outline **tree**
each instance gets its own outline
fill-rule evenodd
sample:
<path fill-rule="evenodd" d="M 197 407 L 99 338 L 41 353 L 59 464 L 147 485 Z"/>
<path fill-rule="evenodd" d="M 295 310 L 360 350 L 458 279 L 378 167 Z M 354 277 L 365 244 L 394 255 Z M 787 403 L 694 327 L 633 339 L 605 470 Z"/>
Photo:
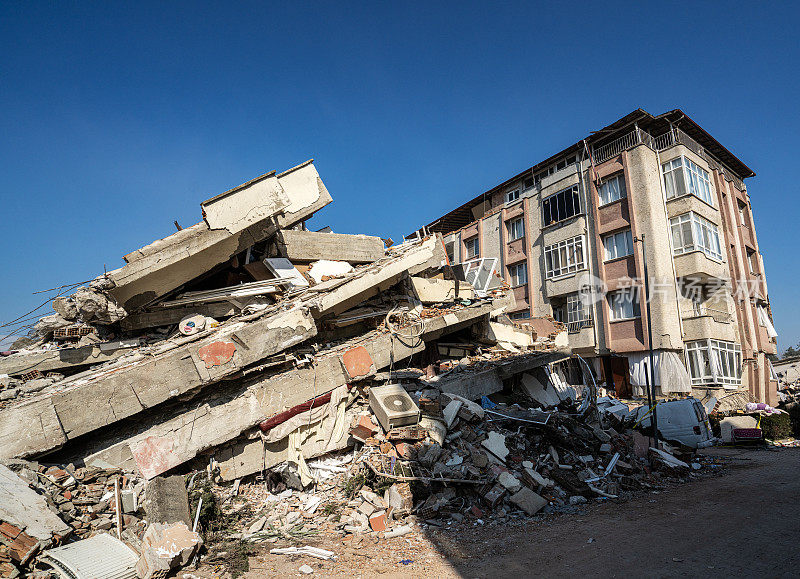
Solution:
<path fill-rule="evenodd" d="M 796 356 L 800 356 L 800 343 L 798 343 L 796 347 L 790 347 L 785 350 L 783 354 L 783 358 L 787 358 Z"/>

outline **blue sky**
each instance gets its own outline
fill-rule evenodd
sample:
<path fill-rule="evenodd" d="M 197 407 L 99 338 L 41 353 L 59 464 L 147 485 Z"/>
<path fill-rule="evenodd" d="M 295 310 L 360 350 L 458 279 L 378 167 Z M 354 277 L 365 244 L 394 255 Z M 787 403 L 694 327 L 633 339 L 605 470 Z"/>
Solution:
<path fill-rule="evenodd" d="M 0 172 L 2 176 L 0 320 L 7 321 L 41 303 L 34 291 L 91 278 L 123 264 L 121 255 L 174 231 L 173 219 L 186 226 L 201 220 L 199 202 L 264 172 L 285 169 L 312 157 L 335 201 L 311 223 L 343 232 L 376 234 L 397 238 L 638 107 L 655 114 L 680 107 L 757 172 L 748 182 L 782 350 L 800 341 L 800 318 L 795 281 L 800 265 L 797 236 L 800 199 L 793 174 L 798 159 L 800 46 L 795 35 L 800 9 L 791 3 L 570 3 L 385 3 L 93 3 L 0 3 Z"/>

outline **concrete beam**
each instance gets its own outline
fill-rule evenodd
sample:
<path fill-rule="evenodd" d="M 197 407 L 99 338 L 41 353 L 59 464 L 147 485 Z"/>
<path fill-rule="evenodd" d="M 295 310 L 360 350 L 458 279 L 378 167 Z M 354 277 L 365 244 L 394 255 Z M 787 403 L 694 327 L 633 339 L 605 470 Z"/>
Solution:
<path fill-rule="evenodd" d="M 43 372 L 102 363 L 114 360 L 131 351 L 130 349 L 126 348 L 103 352 L 98 345 L 94 344 L 80 347 L 41 351 L 23 352 L 0 358 L 0 374 L 19 375 L 34 370 Z"/>
<path fill-rule="evenodd" d="M 294 230 L 281 230 L 276 235 L 276 243 L 279 253 L 293 262 L 309 262 L 323 259 L 353 263 L 370 263 L 382 258 L 385 254 L 384 244 L 381 238 L 367 235 L 355 235 Z"/>
<path fill-rule="evenodd" d="M 441 236 L 435 235 L 417 244 L 406 247 L 401 246 L 390 252 L 389 256 L 359 270 L 357 274 L 345 279 L 333 279 L 314 286 L 311 290 L 319 295 L 309 299 L 307 303 L 316 317 L 340 314 L 377 295 L 408 276 L 412 276 L 429 269 L 441 267 L 447 261 Z"/>
<path fill-rule="evenodd" d="M 89 465 L 111 465 L 127 469 L 137 468 L 144 477 L 156 476 L 195 457 L 199 453 L 232 440 L 253 429 L 258 423 L 352 381 L 348 361 L 349 354 L 364 350 L 377 371 L 424 350 L 426 341 L 475 323 L 499 305 L 497 300 L 464 308 L 435 318 L 427 319 L 422 339 L 409 342 L 377 330 L 316 356 L 314 366 L 288 370 L 246 381 L 229 391 L 204 393 L 194 402 L 178 409 L 174 413 L 150 418 L 149 424 L 134 435 L 94 452 L 84 460 Z M 252 463 L 250 473 L 260 470 L 263 460 L 259 450 L 257 463 Z M 241 473 L 247 463 L 239 458 L 233 471 Z M 261 447 L 261 440 L 250 443 Z M 223 464 L 223 470 L 230 468 Z"/>
<path fill-rule="evenodd" d="M 278 229 L 289 227 L 310 217 L 332 200 L 313 165 L 310 161 L 279 175 L 268 174 L 236 188 L 234 197 L 228 196 L 216 202 L 226 206 L 215 213 L 211 223 L 202 222 L 142 248 L 126 256 L 127 265 L 107 274 L 116 285 L 110 292 L 120 306 L 131 312 L 149 303 L 230 259 L 234 255 L 275 234 Z M 240 199 L 251 201 L 264 196 L 264 208 L 253 206 L 248 208 L 261 218 L 252 222 L 243 207 L 229 206 L 228 199 Z M 280 189 L 288 200 L 288 205 L 284 204 L 278 193 Z M 211 224 L 231 227 L 212 228 Z M 252 188 L 262 196 L 251 194 Z"/>
<path fill-rule="evenodd" d="M 166 344 L 159 353 L 149 356 L 139 355 L 117 366 L 102 368 L 73 380 L 68 379 L 57 384 L 58 390 L 49 389 L 30 401 L 0 411 L 0 458 L 22 457 L 51 451 L 65 442 L 113 423 L 191 391 L 236 373 L 243 368 L 300 343 L 316 335 L 316 324 L 306 309 L 295 308 L 272 313 L 251 321 L 239 321 Z M 44 419 L 33 419 L 40 412 Z"/>
<path fill-rule="evenodd" d="M 458 295 L 459 299 L 470 299 L 474 298 L 474 290 L 470 284 L 466 282 L 459 282 L 455 280 L 450 280 L 431 278 L 412 277 L 411 282 L 415 293 L 420 301 L 424 304 L 450 302 L 454 301 L 456 294 L 456 285 L 458 282 Z"/>
<path fill-rule="evenodd" d="M 121 330 L 126 331 L 136 331 L 144 329 L 176 324 L 186 317 L 197 314 L 201 314 L 208 317 L 217 318 L 229 317 L 239 312 L 239 308 L 227 302 L 200 303 L 184 307 L 165 308 L 129 315 L 120 322 Z"/>

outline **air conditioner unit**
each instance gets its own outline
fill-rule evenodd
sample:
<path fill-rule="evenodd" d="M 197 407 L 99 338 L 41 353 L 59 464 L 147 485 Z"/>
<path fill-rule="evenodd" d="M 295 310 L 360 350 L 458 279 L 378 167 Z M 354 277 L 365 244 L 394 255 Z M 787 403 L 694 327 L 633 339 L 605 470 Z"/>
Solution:
<path fill-rule="evenodd" d="M 388 384 L 388 385 L 370 388 L 369 397 L 370 406 L 384 430 L 388 431 L 395 427 L 417 424 L 420 418 L 420 410 L 403 387 L 397 384 Z"/>

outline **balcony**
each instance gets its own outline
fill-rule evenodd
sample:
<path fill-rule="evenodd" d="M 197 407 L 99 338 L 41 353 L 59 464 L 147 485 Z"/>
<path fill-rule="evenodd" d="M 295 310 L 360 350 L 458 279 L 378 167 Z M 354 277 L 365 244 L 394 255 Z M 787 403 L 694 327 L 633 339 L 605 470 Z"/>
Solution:
<path fill-rule="evenodd" d="M 682 313 L 682 318 L 684 334 L 684 340 L 691 341 L 709 338 L 731 342 L 737 342 L 736 329 L 733 316 L 729 311 L 715 309 L 700 305 L 691 311 Z"/>
<path fill-rule="evenodd" d="M 710 258 L 702 250 L 697 250 L 674 256 L 675 270 L 677 277 L 693 277 L 703 279 L 719 279 L 726 280 L 730 277 L 725 263 Z"/>
<path fill-rule="evenodd" d="M 567 323 L 569 346 L 572 350 L 594 350 L 596 346 L 595 337 L 593 327 L 593 319 Z"/>

